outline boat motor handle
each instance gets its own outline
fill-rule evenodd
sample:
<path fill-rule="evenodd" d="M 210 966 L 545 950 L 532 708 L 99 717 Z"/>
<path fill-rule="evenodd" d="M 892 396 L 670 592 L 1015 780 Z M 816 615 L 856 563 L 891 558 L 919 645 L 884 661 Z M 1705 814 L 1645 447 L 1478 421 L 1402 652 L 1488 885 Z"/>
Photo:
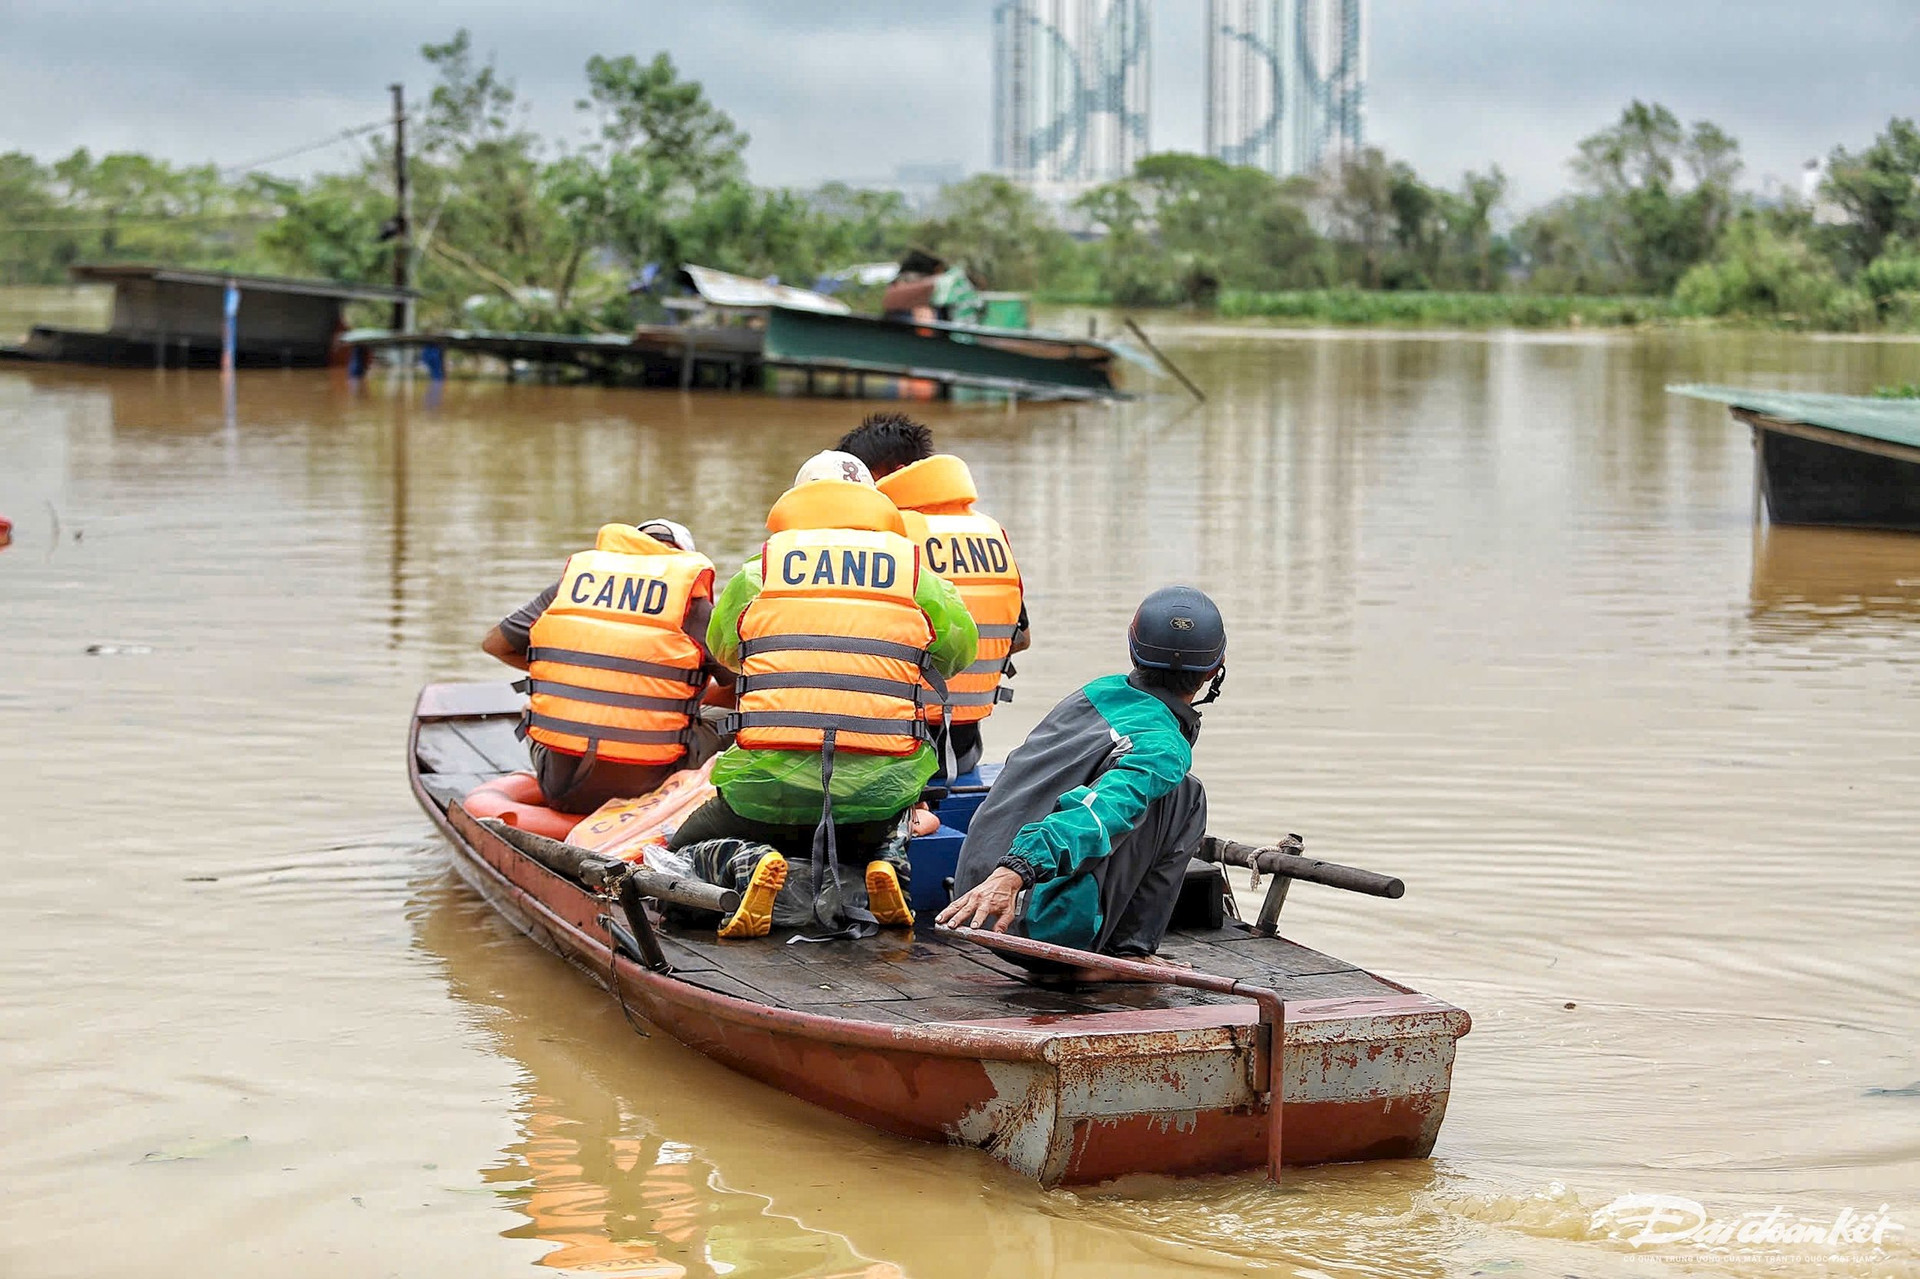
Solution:
<path fill-rule="evenodd" d="M 1196 853 L 1200 860 L 1251 868 L 1258 873 L 1305 881 L 1378 897 L 1397 899 L 1404 895 L 1405 887 L 1401 879 L 1362 869 L 1307 857 L 1301 851 L 1298 836 L 1290 836 L 1279 846 L 1257 847 L 1208 835 Z"/>

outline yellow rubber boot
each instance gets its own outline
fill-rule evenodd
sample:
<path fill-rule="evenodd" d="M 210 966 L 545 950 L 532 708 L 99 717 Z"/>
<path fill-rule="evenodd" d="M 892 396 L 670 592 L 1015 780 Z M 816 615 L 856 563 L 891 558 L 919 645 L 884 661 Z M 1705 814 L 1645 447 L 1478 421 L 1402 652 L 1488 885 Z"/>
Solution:
<path fill-rule="evenodd" d="M 787 880 L 788 868 L 786 859 L 776 851 L 769 850 L 760 859 L 741 898 L 739 908 L 719 926 L 718 937 L 725 939 L 747 939 L 765 937 L 771 931 L 774 901 Z"/>
<path fill-rule="evenodd" d="M 884 926 L 913 927 L 914 915 L 902 892 L 894 865 L 884 860 L 874 860 L 868 864 L 865 874 L 865 882 L 870 910 L 878 923 Z"/>

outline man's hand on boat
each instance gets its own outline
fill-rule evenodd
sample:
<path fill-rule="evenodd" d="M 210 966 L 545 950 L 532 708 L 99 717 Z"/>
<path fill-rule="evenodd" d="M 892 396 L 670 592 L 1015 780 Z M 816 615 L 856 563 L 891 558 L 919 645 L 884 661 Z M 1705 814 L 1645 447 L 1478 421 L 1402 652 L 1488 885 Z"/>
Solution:
<path fill-rule="evenodd" d="M 988 928 L 996 932 L 1006 932 L 1016 917 L 1017 899 L 1022 887 L 1022 880 L 1019 874 L 1004 867 L 995 869 L 983 882 L 954 900 L 937 916 L 937 924 L 948 927 Z"/>

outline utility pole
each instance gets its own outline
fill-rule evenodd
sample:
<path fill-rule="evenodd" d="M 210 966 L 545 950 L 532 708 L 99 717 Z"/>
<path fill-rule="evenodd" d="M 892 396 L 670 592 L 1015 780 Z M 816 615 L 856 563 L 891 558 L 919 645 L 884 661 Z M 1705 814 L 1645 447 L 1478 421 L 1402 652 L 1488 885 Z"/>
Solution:
<path fill-rule="evenodd" d="M 395 288 L 404 290 L 410 287 L 411 245 L 405 124 L 404 85 L 395 83 L 390 86 L 393 108 L 394 152 L 393 156 L 396 202 L 394 229 L 393 283 Z M 393 306 L 391 326 L 395 331 L 404 332 L 411 330 L 411 299 L 396 300 Z"/>

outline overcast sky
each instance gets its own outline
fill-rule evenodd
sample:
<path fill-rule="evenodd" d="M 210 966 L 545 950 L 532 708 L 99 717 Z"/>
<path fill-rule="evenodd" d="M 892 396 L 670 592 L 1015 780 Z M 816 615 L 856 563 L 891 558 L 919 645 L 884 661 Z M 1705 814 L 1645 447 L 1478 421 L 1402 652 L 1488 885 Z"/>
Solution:
<path fill-rule="evenodd" d="M 0 0 L 0 148 L 51 157 L 75 148 L 143 150 L 176 160 L 242 164 L 382 116 L 393 79 L 423 92 L 429 81 L 416 49 L 465 25 L 533 106 L 532 123 L 548 135 L 572 135 L 583 62 L 590 55 L 665 51 L 752 135 L 751 172 L 763 184 L 809 184 L 829 178 L 888 180 L 898 164 L 956 164 L 973 171 L 990 163 L 991 0 L 473 0 L 459 5 L 400 0 L 283 0 L 247 5 L 201 0 Z M 1891 115 L 1920 115 L 1920 0 L 1373 0 L 1368 138 L 1438 181 L 1497 162 L 1512 176 L 1516 209 L 1553 196 L 1567 183 L 1566 160 L 1578 138 L 1606 123 L 1634 96 L 1668 103 L 1684 121 L 1711 117 L 1742 141 L 1750 186 L 1768 177 L 1797 183 L 1801 163 L 1838 145 L 1865 146 Z M 1153 148 L 1199 149 L 1203 132 L 1203 0 L 1153 0 Z M 345 162 L 344 144 L 271 166 L 290 175 Z"/>

